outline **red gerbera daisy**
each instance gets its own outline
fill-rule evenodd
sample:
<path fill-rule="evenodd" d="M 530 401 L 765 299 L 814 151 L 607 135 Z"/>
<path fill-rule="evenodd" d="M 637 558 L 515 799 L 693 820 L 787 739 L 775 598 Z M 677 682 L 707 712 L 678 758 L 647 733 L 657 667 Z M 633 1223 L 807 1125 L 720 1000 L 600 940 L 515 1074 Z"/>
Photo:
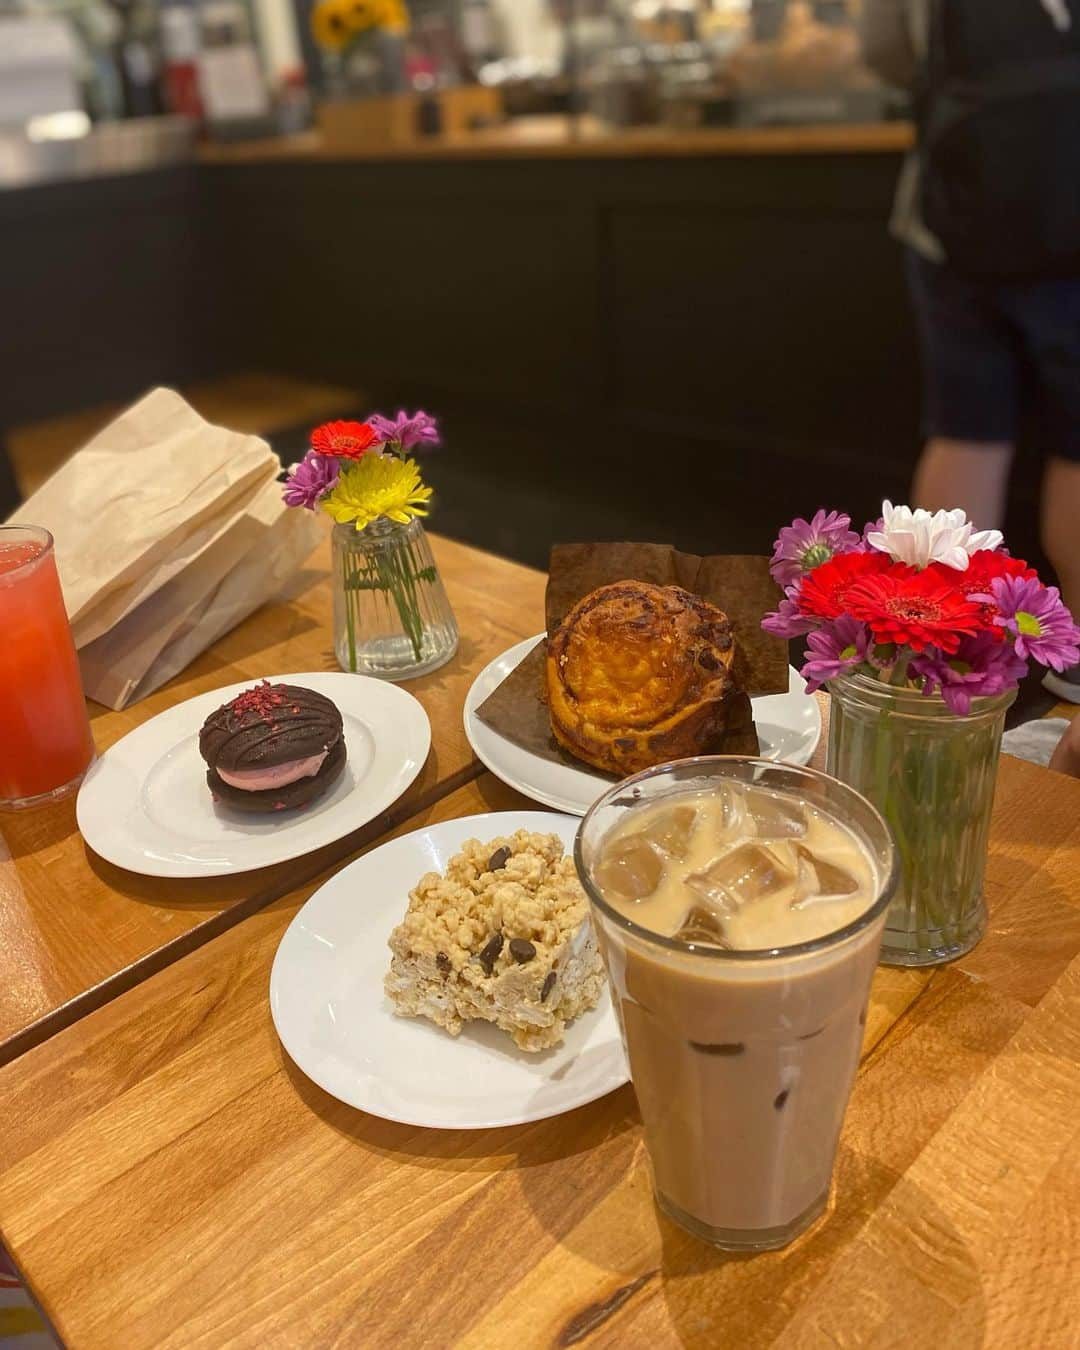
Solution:
<path fill-rule="evenodd" d="M 968 568 L 962 572 L 940 563 L 933 563 L 928 570 L 937 573 L 945 583 L 956 588 L 978 606 L 981 628 L 993 634 L 1000 642 L 1005 636 L 1005 629 L 993 623 L 999 612 L 990 598 L 992 590 L 991 583 L 999 577 L 1012 576 L 1028 579 L 1036 578 L 1037 574 L 1025 561 L 994 550 L 984 549 L 971 554 Z"/>
<path fill-rule="evenodd" d="M 337 458 L 358 460 L 376 443 L 377 437 L 375 432 L 368 424 L 354 421 L 333 421 L 320 426 L 311 432 L 311 448 L 320 454 Z"/>
<path fill-rule="evenodd" d="M 798 597 L 798 607 L 802 613 L 829 619 L 835 619 L 849 612 L 846 597 L 849 587 L 870 575 L 875 575 L 896 566 L 907 572 L 913 570 L 893 563 L 889 555 L 879 552 L 853 553 L 836 555 L 807 574 L 803 577 Z"/>
<path fill-rule="evenodd" d="M 933 645 L 948 655 L 955 652 L 963 635 L 976 633 L 981 628 L 979 606 L 930 568 L 920 571 L 904 568 L 866 577 L 849 588 L 845 596 L 849 612 L 869 625 L 877 643 L 908 646 L 918 653 Z"/>

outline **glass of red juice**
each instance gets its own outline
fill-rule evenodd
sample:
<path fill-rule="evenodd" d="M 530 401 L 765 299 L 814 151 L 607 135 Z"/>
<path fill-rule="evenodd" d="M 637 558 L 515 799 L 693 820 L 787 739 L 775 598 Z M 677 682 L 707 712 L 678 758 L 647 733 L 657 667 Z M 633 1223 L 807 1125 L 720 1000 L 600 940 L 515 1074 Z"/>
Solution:
<path fill-rule="evenodd" d="M 30 526 L 0 526 L 0 809 L 20 809 L 59 799 L 76 789 L 95 754 L 78 663 L 55 562 L 53 538 L 46 529 Z"/>

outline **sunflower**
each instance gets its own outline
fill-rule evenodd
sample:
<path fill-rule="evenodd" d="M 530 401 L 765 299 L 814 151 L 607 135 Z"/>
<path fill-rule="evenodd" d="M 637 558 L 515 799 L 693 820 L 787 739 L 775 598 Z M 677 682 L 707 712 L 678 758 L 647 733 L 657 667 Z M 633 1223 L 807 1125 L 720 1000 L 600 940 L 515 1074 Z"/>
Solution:
<path fill-rule="evenodd" d="M 351 31 L 347 17 L 348 5 L 344 0 L 320 0 L 313 10 L 310 21 L 312 34 L 318 46 L 331 50 L 339 50 L 345 45 L 351 35 Z"/>
<path fill-rule="evenodd" d="M 383 16 L 384 0 L 341 0 L 341 8 L 350 32 L 355 33 L 382 26 Z"/>
<path fill-rule="evenodd" d="M 390 33 L 404 34 L 408 33 L 410 28 L 410 20 L 408 10 L 403 0 L 381 0 L 380 9 L 380 25 Z"/>
<path fill-rule="evenodd" d="M 418 467 L 412 459 L 401 460 L 388 456 L 369 455 L 352 465 L 344 466 L 336 486 L 321 502 L 322 509 L 340 523 L 353 523 L 359 531 L 381 516 L 406 525 L 414 516 L 427 516 L 427 504 L 432 494 L 432 488 L 423 485 Z"/>

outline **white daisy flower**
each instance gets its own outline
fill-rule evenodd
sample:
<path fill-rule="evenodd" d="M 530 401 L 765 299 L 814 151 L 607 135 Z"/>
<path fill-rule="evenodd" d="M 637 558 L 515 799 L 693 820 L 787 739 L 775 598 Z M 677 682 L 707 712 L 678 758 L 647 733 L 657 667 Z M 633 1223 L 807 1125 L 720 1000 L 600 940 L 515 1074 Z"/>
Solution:
<path fill-rule="evenodd" d="M 962 572 L 967 569 L 971 554 L 984 549 L 996 549 L 1003 541 L 1002 532 L 995 530 L 976 531 L 961 509 L 931 513 L 921 507 L 914 510 L 906 506 L 894 506 L 886 499 L 882 507 L 883 529 L 868 532 L 866 538 L 871 547 L 889 554 L 897 561 L 922 569 L 935 560 Z"/>

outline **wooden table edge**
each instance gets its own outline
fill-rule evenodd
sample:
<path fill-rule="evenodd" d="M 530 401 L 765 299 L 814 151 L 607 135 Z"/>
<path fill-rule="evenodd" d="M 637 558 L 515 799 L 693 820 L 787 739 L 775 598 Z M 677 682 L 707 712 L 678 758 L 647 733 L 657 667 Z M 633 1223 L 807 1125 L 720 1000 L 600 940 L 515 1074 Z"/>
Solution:
<path fill-rule="evenodd" d="M 249 896 L 215 913 L 203 923 L 191 928 L 34 1021 L 0 1043 L 0 1068 L 82 1019 L 280 899 L 309 883 L 328 867 L 340 867 L 382 835 L 388 833 L 478 777 L 486 770 L 475 757 L 467 767 L 411 799 L 404 795 L 356 831 L 300 859 L 299 870 L 281 874 L 280 885 L 271 880 Z"/>

